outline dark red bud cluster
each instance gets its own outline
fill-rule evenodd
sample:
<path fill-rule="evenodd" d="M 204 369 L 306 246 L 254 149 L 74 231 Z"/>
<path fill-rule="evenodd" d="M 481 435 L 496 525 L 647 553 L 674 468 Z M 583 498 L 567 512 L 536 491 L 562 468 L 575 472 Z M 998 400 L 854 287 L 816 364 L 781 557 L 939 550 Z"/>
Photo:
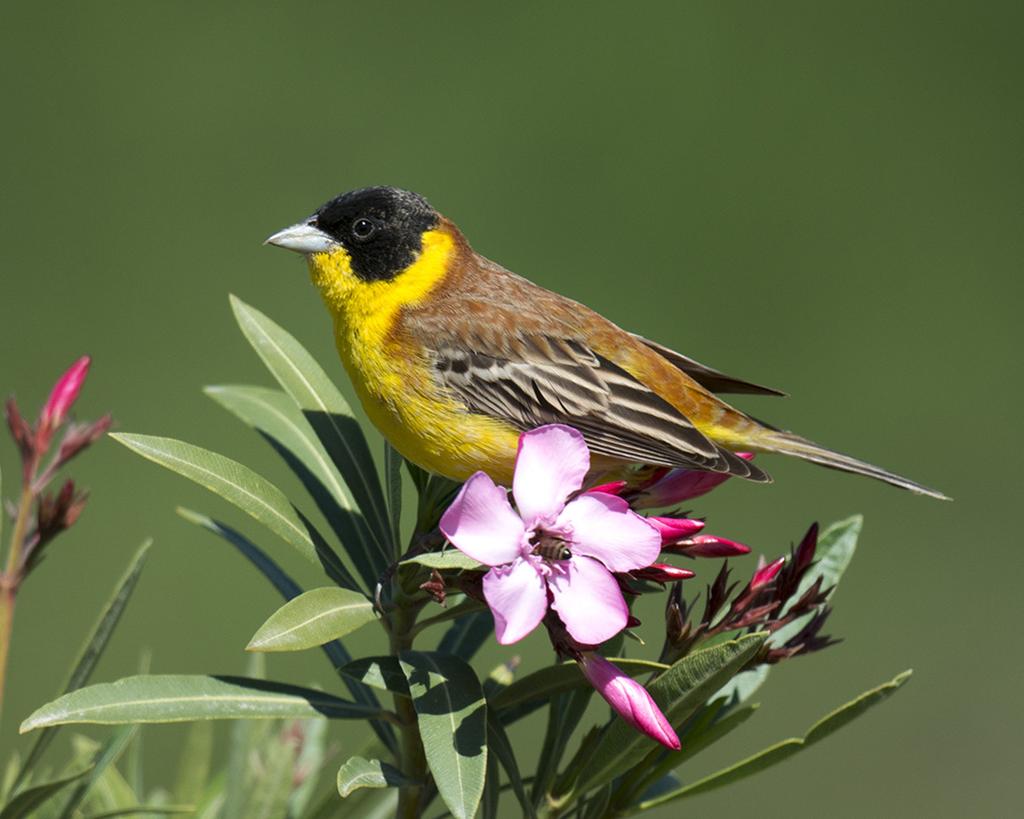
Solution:
<path fill-rule="evenodd" d="M 829 637 L 819 635 L 830 611 L 825 604 L 831 589 L 823 589 L 820 577 L 796 598 L 801 582 L 812 565 L 817 544 L 817 524 L 814 524 L 788 558 L 783 557 L 769 563 L 762 560 L 750 580 L 737 592 L 738 583 L 729 583 L 730 569 L 724 564 L 713 582 L 706 587 L 703 611 L 695 620 L 693 606 L 688 606 L 682 595 L 681 584 L 676 584 L 670 593 L 666 608 L 666 637 L 661 656 L 662 662 L 673 662 L 688 653 L 699 643 L 723 633 L 739 631 L 777 631 L 797 619 L 812 615 L 806 624 L 782 646 L 767 647 L 757 659 L 757 663 L 772 663 L 799 654 L 818 650 L 834 643 Z"/>

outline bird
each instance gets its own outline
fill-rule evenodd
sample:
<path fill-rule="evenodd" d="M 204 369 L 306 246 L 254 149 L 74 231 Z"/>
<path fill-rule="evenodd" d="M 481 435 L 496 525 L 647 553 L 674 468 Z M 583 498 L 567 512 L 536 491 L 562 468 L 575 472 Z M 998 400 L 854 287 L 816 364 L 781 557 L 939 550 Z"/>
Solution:
<path fill-rule="evenodd" d="M 778 390 L 733 377 L 622 328 L 585 305 L 540 286 L 475 252 L 459 228 L 418 194 L 386 185 L 349 191 L 326 202 L 309 217 L 270 236 L 264 243 L 304 255 L 312 281 L 332 317 L 336 348 L 366 414 L 403 458 L 427 470 L 458 482 L 481 470 L 500 483 L 510 486 L 521 433 L 545 424 L 565 424 L 581 433 L 591 453 L 591 475 L 602 478 L 659 469 L 696 469 L 764 483 L 772 479 L 760 465 L 736 453 L 777 453 L 878 480 L 923 495 L 945 499 L 943 493 L 754 418 L 719 397 L 724 394 L 785 395 Z"/>

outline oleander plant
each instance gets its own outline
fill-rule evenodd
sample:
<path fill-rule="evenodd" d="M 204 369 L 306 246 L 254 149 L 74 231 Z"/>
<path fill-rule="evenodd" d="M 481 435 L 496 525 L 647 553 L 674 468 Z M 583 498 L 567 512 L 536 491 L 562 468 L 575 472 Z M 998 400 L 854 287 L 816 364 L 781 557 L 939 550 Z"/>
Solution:
<path fill-rule="evenodd" d="M 281 607 L 252 629 L 250 673 L 243 677 L 143 673 L 113 682 L 86 684 L 138 580 L 149 543 L 135 556 L 89 636 L 59 696 L 25 717 L 20 730 L 36 737 L 28 753 L 8 759 L 0 784 L 0 819 L 182 814 L 229 819 L 252 817 L 436 816 L 625 817 L 666 806 L 762 772 L 811 746 L 901 688 L 909 670 L 839 706 L 800 735 L 784 739 L 699 779 L 690 773 L 696 757 L 750 719 L 773 666 L 837 643 L 824 632 L 836 586 L 854 555 L 861 517 L 809 529 L 790 547 L 759 561 L 748 578 L 727 565 L 751 547 L 705 531 L 705 519 L 680 510 L 727 480 L 723 475 L 679 469 L 649 470 L 628 480 L 588 486 L 590 454 L 580 432 L 554 424 L 523 432 L 512 487 L 500 487 L 481 471 L 461 485 L 423 471 L 386 445 L 379 470 L 363 430 L 335 383 L 292 335 L 254 308 L 233 297 L 233 315 L 277 386 L 212 386 L 205 393 L 268 442 L 309 495 L 294 499 L 239 461 L 179 440 L 124 432 L 109 434 L 122 445 L 210 490 L 260 524 L 246 534 L 203 512 L 179 508 L 182 519 L 240 553 L 284 598 Z M 108 433 L 110 418 L 82 425 L 67 420 L 90 363 L 82 358 L 61 378 L 34 425 L 9 401 L 6 416 L 22 457 L 22 483 L 0 582 L 0 692 L 17 593 L 51 541 L 75 522 L 87 498 L 69 479 L 52 494 L 47 488 L 70 459 Z M 144 723 L 193 722 L 172 785 L 147 786 L 142 777 L 140 731 Z M 331 666 L 321 689 L 264 679 L 264 653 L 319 650 Z M 64 767 L 41 764 L 59 726 L 87 723 L 115 726 L 104 742 L 71 735 Z M 658 595 L 665 605 L 660 646 L 641 641 L 633 604 L 642 595 Z M 551 640 L 549 663 L 521 674 L 515 644 L 538 629 Z M 295 549 L 323 575 L 317 587 L 304 590 L 274 559 L 278 549 Z M 371 740 L 332 747 L 325 738 L 331 720 L 370 726 Z M 215 766 L 212 720 L 232 720 L 227 762 Z M 356 657 L 345 641 L 361 628 L 378 630 L 375 653 Z M 505 653 L 496 668 L 481 667 L 478 654 L 493 639 Z M 534 714 L 535 732 L 509 731 Z"/>

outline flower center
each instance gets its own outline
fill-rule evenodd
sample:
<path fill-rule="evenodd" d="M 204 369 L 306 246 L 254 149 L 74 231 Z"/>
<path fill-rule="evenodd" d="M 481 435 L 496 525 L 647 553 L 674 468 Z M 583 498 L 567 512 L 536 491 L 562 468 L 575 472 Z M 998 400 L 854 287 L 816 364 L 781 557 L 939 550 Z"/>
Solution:
<path fill-rule="evenodd" d="M 540 557 L 547 561 L 565 561 L 571 558 L 572 554 L 567 541 L 562 538 L 539 529 L 530 539 L 530 543 L 533 547 L 532 554 Z"/>

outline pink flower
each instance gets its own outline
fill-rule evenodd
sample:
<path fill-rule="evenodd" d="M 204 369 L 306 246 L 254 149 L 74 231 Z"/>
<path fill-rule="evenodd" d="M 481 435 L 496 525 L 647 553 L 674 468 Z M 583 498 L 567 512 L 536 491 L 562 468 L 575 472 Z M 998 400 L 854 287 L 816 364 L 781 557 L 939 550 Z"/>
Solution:
<path fill-rule="evenodd" d="M 491 568 L 483 578 L 483 593 L 495 619 L 497 640 L 504 645 L 516 642 L 534 630 L 547 612 L 549 601 L 573 639 L 585 645 L 598 645 L 625 628 L 629 612 L 614 573 L 648 567 L 659 555 L 661 538 L 656 528 L 631 511 L 625 500 L 605 493 L 578 493 L 590 466 L 589 452 L 581 434 L 568 426 L 547 424 L 520 436 L 512 489 L 518 512 L 509 503 L 507 490 L 496 485 L 486 473 L 478 472 L 471 476 L 440 521 L 441 532 L 462 552 Z"/>
<path fill-rule="evenodd" d="M 664 545 L 669 544 L 696 534 L 704 528 L 705 524 L 704 520 L 670 517 L 649 516 L 645 519 L 658 529 Z"/>
<path fill-rule="evenodd" d="M 89 356 L 83 356 L 76 361 L 58 380 L 53 388 L 47 401 L 42 410 L 40 418 L 41 425 L 51 430 L 60 426 L 78 395 L 82 387 L 90 365 L 91 360 Z"/>
<path fill-rule="evenodd" d="M 673 469 L 655 480 L 652 484 L 643 488 L 633 501 L 633 506 L 638 509 L 665 507 L 706 494 L 729 478 L 728 474 L 685 469 Z M 735 453 L 740 457 L 750 461 L 754 458 L 753 453 Z"/>
<path fill-rule="evenodd" d="M 679 750 L 681 746 L 679 738 L 666 718 L 643 685 L 632 679 L 613 664 L 596 653 L 584 652 L 577 661 L 583 673 L 595 689 L 627 723 L 672 750 Z"/>

